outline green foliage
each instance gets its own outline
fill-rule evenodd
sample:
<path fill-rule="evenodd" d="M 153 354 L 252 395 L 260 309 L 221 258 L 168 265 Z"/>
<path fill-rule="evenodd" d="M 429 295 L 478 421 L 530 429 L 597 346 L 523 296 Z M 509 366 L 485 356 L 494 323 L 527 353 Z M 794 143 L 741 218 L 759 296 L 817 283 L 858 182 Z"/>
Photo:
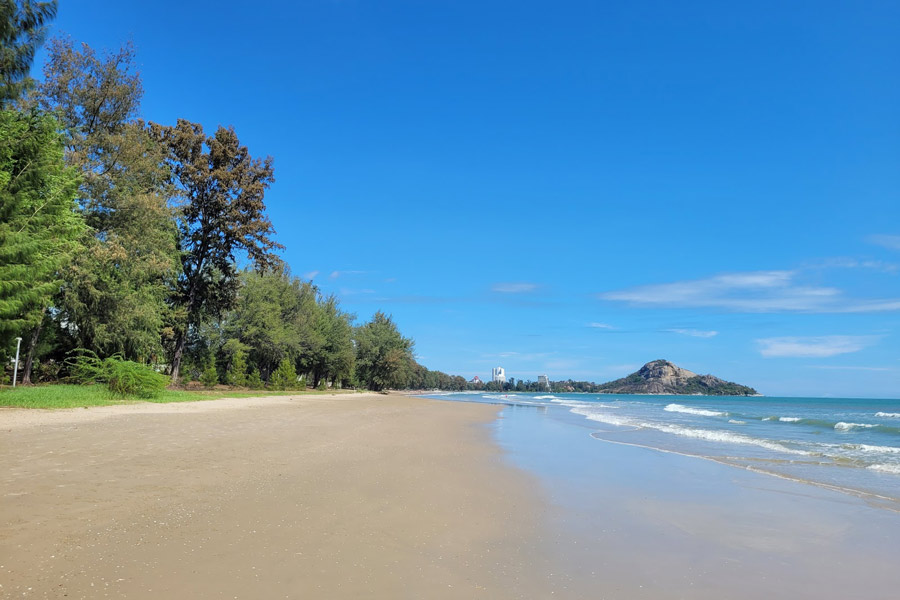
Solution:
<path fill-rule="evenodd" d="M 129 402 L 129 398 L 115 397 L 104 385 L 71 385 L 58 384 L 54 385 L 22 386 L 0 390 L 0 407 L 11 407 L 48 409 L 111 405 Z M 154 396 L 140 400 L 158 403 L 168 403 L 207 400 L 222 398 L 244 398 L 258 396 L 275 396 L 292 394 L 297 392 L 269 392 L 251 391 L 185 390 L 166 389 Z"/>
<path fill-rule="evenodd" d="M 280 362 L 278 367 L 273 373 L 268 382 L 270 389 L 277 390 L 290 390 L 298 388 L 297 374 L 293 362 L 286 358 Z"/>
<path fill-rule="evenodd" d="M 0 112 L 0 341 L 5 346 L 11 338 L 24 333 L 37 325 L 60 283 L 60 271 L 79 247 L 78 240 L 84 230 L 83 220 L 74 212 L 77 174 L 64 165 L 62 141 L 54 118 L 34 112 L 27 114 L 5 110 Z"/>
<path fill-rule="evenodd" d="M 369 389 L 379 391 L 388 388 L 404 387 L 409 378 L 409 367 L 413 363 L 412 356 L 413 343 L 411 339 L 403 337 L 396 325 L 390 317 L 379 311 L 375 314 L 370 322 L 356 329 L 355 335 L 356 343 L 356 373 L 360 383 Z"/>
<path fill-rule="evenodd" d="M 175 192 L 181 206 L 177 221 L 181 251 L 181 275 L 177 281 L 175 301 L 183 309 L 185 318 L 178 324 L 172 366 L 172 377 L 177 380 L 183 353 L 189 330 L 200 322 L 205 315 L 216 315 L 233 308 L 237 294 L 238 282 L 235 253 L 242 250 L 259 270 L 281 263 L 273 252 L 283 247 L 273 241 L 274 229 L 265 213 L 264 194 L 273 180 L 272 157 L 262 160 L 253 158 L 246 147 L 241 145 L 233 128 L 219 127 L 213 136 L 206 136 L 201 125 L 180 119 L 173 128 L 152 123 L 150 130 L 154 138 L 168 149 L 168 164 L 176 184 Z"/>
<path fill-rule="evenodd" d="M 45 37 L 45 24 L 55 17 L 57 10 L 57 1 L 9 0 L 0 0 L 0 107 L 19 96 L 25 87 L 27 76 L 37 50 Z"/>
<path fill-rule="evenodd" d="M 230 364 L 226 373 L 226 383 L 229 385 L 243 387 L 248 385 L 247 369 L 246 352 L 238 350 L 232 355 Z"/>
<path fill-rule="evenodd" d="M 259 371 L 256 367 L 252 367 L 250 371 L 249 375 L 247 375 L 246 386 L 251 389 L 255 390 L 264 389 L 264 384 L 260 376 Z"/>
<path fill-rule="evenodd" d="M 300 372 L 310 376 L 315 387 L 322 381 L 336 383 L 348 380 L 352 372 L 355 354 L 352 337 L 352 315 L 342 311 L 334 297 L 323 298 L 315 286 L 292 276 L 286 268 L 259 273 L 247 271 L 241 273 L 241 284 L 235 308 L 227 315 L 224 337 L 239 340 L 248 350 L 249 361 L 265 373 L 272 373 L 283 359 L 289 358 L 296 364 Z"/>
<path fill-rule="evenodd" d="M 232 129 L 221 127 L 210 136 L 199 125 L 180 119 L 174 127 L 143 123 L 138 116 L 143 88 L 130 44 L 112 52 L 97 52 L 88 46 L 60 38 L 49 44 L 42 83 L 16 102 L 30 111 L 0 110 L 0 362 L 6 364 L 13 336 L 24 337 L 23 352 L 39 380 L 55 379 L 68 350 L 86 348 L 65 365 L 75 378 L 102 382 L 122 394 L 154 394 L 160 375 L 143 364 L 169 365 L 177 380 L 183 359 L 208 387 L 222 380 L 234 386 L 263 387 L 263 378 L 275 387 L 324 389 L 357 383 L 374 390 L 423 383 L 454 389 L 464 380 L 423 368 L 412 360 L 412 342 L 401 335 L 390 318 L 378 313 L 370 323 L 354 329 L 355 316 L 342 310 L 335 296 L 324 296 L 315 285 L 292 276 L 275 254 L 279 248 L 262 199 L 273 179 L 272 159 L 253 158 Z M 0 108 L 12 88 L 18 94 L 41 36 L 41 25 L 55 15 L 56 2 L 0 0 Z M 238 271 L 237 257 L 247 258 L 257 271 Z"/>
<path fill-rule="evenodd" d="M 209 388 L 213 387 L 219 383 L 219 377 L 214 362 L 210 361 L 202 372 L 200 377 L 200 381 L 204 386 Z"/>
<path fill-rule="evenodd" d="M 169 379 L 148 366 L 126 360 L 118 355 L 100 359 L 95 353 L 85 350 L 79 350 L 70 355 L 66 362 L 72 379 L 82 384 L 106 383 L 108 390 L 114 394 L 122 396 L 134 396 L 147 398 L 155 396 L 165 388 Z"/>
<path fill-rule="evenodd" d="M 86 44 L 77 48 L 68 40 L 52 40 L 39 97 L 43 108 L 60 116 L 66 132 L 66 161 L 80 172 L 79 203 L 91 233 L 85 244 L 85 251 L 78 254 L 68 270 L 58 301 L 57 321 L 68 325 L 63 329 L 72 346 L 90 348 L 102 355 L 120 353 L 131 359 L 146 360 L 162 355 L 163 332 L 172 315 L 166 298 L 177 275 L 178 259 L 173 211 L 167 205 L 170 189 L 165 148 L 153 139 L 136 117 L 142 92 L 140 79 L 135 71 L 133 49 L 127 45 L 116 52 L 99 55 Z"/>

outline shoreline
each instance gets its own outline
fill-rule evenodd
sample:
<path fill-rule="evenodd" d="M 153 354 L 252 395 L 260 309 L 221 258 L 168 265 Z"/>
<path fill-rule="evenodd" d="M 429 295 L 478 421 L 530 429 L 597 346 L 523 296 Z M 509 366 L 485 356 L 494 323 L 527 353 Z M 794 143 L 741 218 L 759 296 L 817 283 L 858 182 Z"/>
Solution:
<path fill-rule="evenodd" d="M 158 405 L 148 404 L 34 412 L 23 408 L 27 418 L 0 412 L 0 478 L 4 490 L 0 552 L 0 595 L 142 598 L 175 597 L 344 597 L 525 598 L 552 593 L 543 574 L 548 560 L 541 543 L 544 506 L 529 475 L 505 463 L 490 433 L 499 408 L 434 401 L 395 394 L 350 394 L 335 396 L 272 397 Z"/>
<path fill-rule="evenodd" d="M 839 599 L 858 596 L 863 588 L 866 599 L 894 599 L 900 580 L 891 558 L 900 555 L 900 514 L 865 498 L 712 460 L 697 460 L 698 456 L 641 445 L 619 442 L 630 434 L 622 431 L 615 441 L 593 436 L 601 428 L 567 412 L 513 404 L 505 407 L 495 434 L 510 463 L 537 476 L 550 506 L 548 525 L 558 541 L 554 558 L 578 589 L 591 589 L 591 597 L 668 600 L 685 598 L 751 600 L 763 597 Z"/>

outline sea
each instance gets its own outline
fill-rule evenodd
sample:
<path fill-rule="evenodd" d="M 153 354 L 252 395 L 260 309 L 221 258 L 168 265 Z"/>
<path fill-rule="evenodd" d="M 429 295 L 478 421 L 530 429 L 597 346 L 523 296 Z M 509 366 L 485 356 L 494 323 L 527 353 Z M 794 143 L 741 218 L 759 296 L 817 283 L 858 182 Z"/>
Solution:
<path fill-rule="evenodd" d="M 614 395 L 529 393 L 433 392 L 422 396 L 445 400 L 506 405 L 509 409 L 533 411 L 556 424 L 577 429 L 577 435 L 591 436 L 595 442 L 634 446 L 716 462 L 778 478 L 796 481 L 860 497 L 900 512 L 900 400 L 843 398 L 817 398 L 645 395 Z"/>

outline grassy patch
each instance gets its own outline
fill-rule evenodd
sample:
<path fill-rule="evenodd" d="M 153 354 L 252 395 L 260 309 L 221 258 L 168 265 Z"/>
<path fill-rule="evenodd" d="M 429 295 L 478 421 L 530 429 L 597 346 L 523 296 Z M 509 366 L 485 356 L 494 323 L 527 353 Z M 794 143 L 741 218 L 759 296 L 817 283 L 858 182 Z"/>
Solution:
<path fill-rule="evenodd" d="M 46 385 L 42 386 L 20 386 L 13 389 L 8 387 L 0 390 L 0 406 L 9 407 L 38 408 L 67 408 L 110 405 L 123 403 L 123 399 L 114 397 L 105 385 Z"/>
<path fill-rule="evenodd" d="M 77 385 L 55 384 L 53 385 L 6 387 L 0 389 L 0 407 L 41 408 L 45 409 L 99 406 L 140 402 L 164 403 L 219 399 L 224 398 L 245 398 L 265 396 L 282 396 L 311 395 L 323 392 L 309 391 L 226 390 L 181 390 L 165 389 L 154 398 L 143 398 L 115 396 L 103 385 Z M 353 390 L 333 390 L 334 393 L 349 392 Z"/>

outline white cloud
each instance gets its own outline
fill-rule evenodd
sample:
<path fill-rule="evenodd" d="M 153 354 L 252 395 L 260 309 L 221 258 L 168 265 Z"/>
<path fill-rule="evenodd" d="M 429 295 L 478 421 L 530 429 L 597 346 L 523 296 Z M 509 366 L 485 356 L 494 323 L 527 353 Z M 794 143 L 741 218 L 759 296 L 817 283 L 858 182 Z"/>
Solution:
<path fill-rule="evenodd" d="M 329 278 L 332 279 L 336 279 L 343 276 L 352 275 L 358 275 L 365 274 L 367 271 L 355 270 L 335 270 L 330 273 Z"/>
<path fill-rule="evenodd" d="M 864 260 L 847 257 L 838 257 L 825 260 L 818 264 L 810 265 L 813 267 L 851 269 L 865 269 L 888 273 L 895 273 L 900 269 L 900 265 L 893 263 L 877 260 L 872 260 L 868 259 Z"/>
<path fill-rule="evenodd" d="M 315 270 L 308 272 L 303 275 L 303 278 L 308 280 L 312 280 L 319 274 L 319 270 Z"/>
<path fill-rule="evenodd" d="M 596 322 L 592 322 L 587 325 L 587 327 L 591 328 L 611 330 L 616 328 L 608 324 Z"/>
<path fill-rule="evenodd" d="M 504 293 L 526 293 L 535 291 L 538 287 L 538 285 L 534 283 L 522 282 L 507 282 L 505 283 L 495 283 L 491 288 L 493 292 Z"/>
<path fill-rule="evenodd" d="M 719 331 L 709 330 L 686 329 L 672 328 L 664 330 L 666 331 L 692 337 L 705 338 L 710 338 L 718 335 Z"/>
<path fill-rule="evenodd" d="M 766 338 L 755 340 L 760 348 L 760 354 L 765 357 L 827 357 L 856 352 L 861 350 L 877 342 L 880 336 L 829 335 L 831 336 L 801 337 L 780 337 Z"/>
<path fill-rule="evenodd" d="M 900 250 L 900 236 L 894 235 L 875 234 L 868 236 L 867 240 L 868 242 L 892 250 Z"/>
<path fill-rule="evenodd" d="M 759 313 L 782 312 L 849 313 L 883 312 L 900 310 L 900 299 L 858 299 L 846 298 L 840 289 L 829 287 L 797 284 L 798 272 L 781 270 L 734 273 L 714 276 L 709 278 L 640 286 L 598 294 L 599 299 L 629 303 L 637 306 L 688 308 L 712 308 L 740 312 Z"/>

